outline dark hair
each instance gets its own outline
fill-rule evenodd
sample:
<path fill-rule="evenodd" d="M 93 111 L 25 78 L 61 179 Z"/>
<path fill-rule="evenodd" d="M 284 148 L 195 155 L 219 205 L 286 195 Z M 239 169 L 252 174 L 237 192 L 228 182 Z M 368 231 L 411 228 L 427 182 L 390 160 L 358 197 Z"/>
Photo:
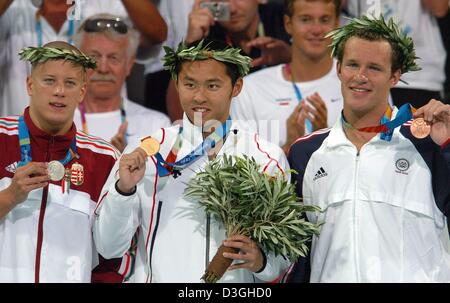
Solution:
<path fill-rule="evenodd" d="M 404 55 L 398 44 L 394 42 L 387 39 L 380 34 L 369 29 L 359 29 L 354 32 L 353 35 L 349 36 L 341 42 L 337 48 L 336 53 L 337 60 L 342 63 L 345 47 L 346 44 L 350 37 L 355 37 L 369 41 L 385 41 L 389 43 L 391 47 L 391 72 L 393 73 L 398 70 L 402 68 L 402 64 L 405 60 Z"/>
<path fill-rule="evenodd" d="M 239 78 L 241 77 L 239 71 L 238 66 L 231 63 L 218 61 L 226 66 L 226 71 L 227 75 L 231 78 L 232 86 L 234 86 Z M 222 41 L 218 40 L 204 39 L 204 45 L 208 45 L 208 49 L 212 51 L 222 51 L 226 49 L 229 45 Z M 176 74 L 179 75 L 183 63 L 187 61 L 183 60 L 176 62 L 175 69 Z M 193 42 L 188 44 L 188 47 L 195 47 L 202 41 L 200 40 Z"/>
<path fill-rule="evenodd" d="M 328 3 L 333 2 L 335 6 L 335 16 L 338 17 L 339 17 L 341 9 L 341 0 L 305 0 L 303 1 L 312 2 L 324 2 Z M 284 5 L 285 15 L 292 17 L 292 16 L 294 12 L 294 3 L 299 0 L 284 0 Z"/>

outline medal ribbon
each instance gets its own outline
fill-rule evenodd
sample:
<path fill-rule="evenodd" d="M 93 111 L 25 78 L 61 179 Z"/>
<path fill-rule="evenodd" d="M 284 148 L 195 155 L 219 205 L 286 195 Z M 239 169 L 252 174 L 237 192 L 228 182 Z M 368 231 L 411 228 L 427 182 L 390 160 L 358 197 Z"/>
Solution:
<path fill-rule="evenodd" d="M 40 13 L 37 10 L 36 15 L 35 29 L 37 36 L 37 44 L 39 47 L 43 46 L 43 33 Z M 72 37 L 74 34 L 75 27 L 73 18 L 69 20 L 68 37 L 69 37 L 68 42 L 69 44 L 73 44 Z"/>
<path fill-rule="evenodd" d="M 344 115 L 341 117 L 344 127 L 357 130 L 362 132 L 375 133 L 381 133 L 381 139 L 387 141 L 391 140 L 394 129 L 400 126 L 413 118 L 413 113 L 417 110 L 408 103 L 401 106 L 396 115 L 395 119 L 391 120 L 392 110 L 389 105 L 385 114 L 380 121 L 380 125 L 367 127 L 358 128 L 354 128 L 351 124 L 346 121 Z"/>
<path fill-rule="evenodd" d="M 293 87 L 297 100 L 299 103 L 304 102 L 301 92 L 294 80 L 294 77 L 291 71 L 290 64 L 287 64 L 285 65 L 287 73 L 290 75 L 291 79 L 291 83 Z M 313 127 L 311 122 L 307 117 L 305 120 L 305 128 L 307 133 L 312 133 L 313 131 Z"/>
<path fill-rule="evenodd" d="M 175 177 L 181 170 L 186 168 L 194 162 L 200 157 L 206 154 L 211 149 L 215 147 L 220 141 L 224 141 L 230 130 L 231 124 L 231 118 L 229 117 L 226 122 L 221 125 L 221 127 L 216 128 L 214 132 L 209 135 L 200 145 L 183 158 L 175 162 L 177 155 L 182 145 L 182 133 L 183 129 L 181 126 L 175 143 L 165 161 L 161 154 L 157 153 L 155 156 L 157 160 L 158 175 L 161 177 L 166 176 L 172 173 Z"/>
<path fill-rule="evenodd" d="M 19 140 L 21 156 L 21 160 L 18 165 L 18 167 L 23 166 L 32 161 L 31 150 L 30 138 L 28 128 L 26 124 L 23 115 L 19 117 Z M 72 141 L 69 149 L 66 155 L 62 160 L 57 160 L 65 166 L 68 163 L 75 157 L 78 158 L 78 156 L 76 153 L 76 135 Z"/>

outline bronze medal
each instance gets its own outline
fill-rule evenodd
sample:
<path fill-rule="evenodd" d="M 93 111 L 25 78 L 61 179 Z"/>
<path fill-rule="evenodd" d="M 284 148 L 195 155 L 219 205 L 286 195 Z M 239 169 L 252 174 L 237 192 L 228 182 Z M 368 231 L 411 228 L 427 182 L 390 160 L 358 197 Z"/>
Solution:
<path fill-rule="evenodd" d="M 428 136 L 430 133 L 431 128 L 429 124 L 422 118 L 413 119 L 410 129 L 413 136 L 419 139 L 422 139 Z"/>
<path fill-rule="evenodd" d="M 82 165 L 78 163 L 74 163 L 71 168 L 70 175 L 70 181 L 73 185 L 78 186 L 82 185 L 84 181 L 84 169 Z"/>
<path fill-rule="evenodd" d="M 142 139 L 140 144 L 140 148 L 142 148 L 146 153 L 149 157 L 153 156 L 159 152 L 160 146 L 159 142 L 153 138 L 152 137 L 148 137 L 143 139 Z"/>

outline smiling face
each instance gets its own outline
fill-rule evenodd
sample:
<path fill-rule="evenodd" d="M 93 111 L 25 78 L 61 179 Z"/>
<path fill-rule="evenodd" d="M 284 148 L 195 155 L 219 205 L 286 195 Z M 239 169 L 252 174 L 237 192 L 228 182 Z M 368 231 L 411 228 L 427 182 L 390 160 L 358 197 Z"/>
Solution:
<path fill-rule="evenodd" d="M 231 99 L 239 94 L 241 90 L 243 81 L 240 77 L 233 87 L 231 79 L 227 72 L 226 65 L 213 59 L 199 61 L 187 62 L 182 63 L 181 69 L 178 75 L 177 86 L 181 105 L 184 111 L 191 122 L 198 126 L 203 126 L 206 122 L 215 120 L 222 123 L 226 121 L 229 116 L 230 111 Z"/>
<path fill-rule="evenodd" d="M 64 134 L 69 131 L 73 121 L 73 117 L 75 109 L 82 100 L 86 92 L 85 73 L 82 67 L 69 61 L 59 60 L 50 60 L 36 66 L 27 80 L 27 90 L 30 97 L 30 115 L 33 122 L 42 130 L 53 135 L 59 135 Z"/>
<path fill-rule="evenodd" d="M 373 112 L 379 114 L 385 112 L 388 102 L 389 90 L 398 83 L 400 76 L 400 71 L 391 72 L 392 50 L 390 44 L 384 40 L 379 40 L 371 41 L 356 37 L 350 37 L 345 45 L 342 62 L 339 61 L 337 68 L 339 77 L 341 81 L 341 87 L 344 100 L 344 114 L 351 112 L 355 115 L 360 116 Z"/>
<path fill-rule="evenodd" d="M 324 38 L 326 34 L 337 27 L 339 22 L 334 1 L 316 1 L 298 0 L 292 3 L 292 16 L 284 15 L 285 29 L 292 36 L 293 42 L 293 51 L 301 56 L 314 60 L 322 59 L 323 57 L 328 56 L 330 51 L 328 47 L 331 43 L 331 38 Z"/>

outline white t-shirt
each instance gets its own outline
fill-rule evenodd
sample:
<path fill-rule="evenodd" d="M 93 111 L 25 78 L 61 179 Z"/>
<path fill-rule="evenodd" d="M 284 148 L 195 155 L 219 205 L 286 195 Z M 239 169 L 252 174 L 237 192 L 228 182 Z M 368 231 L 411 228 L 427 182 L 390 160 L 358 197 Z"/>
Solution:
<path fill-rule="evenodd" d="M 286 121 L 298 104 L 297 98 L 292 83 L 284 79 L 282 70 L 283 64 L 279 65 L 273 66 L 251 74 L 244 78 L 244 85 L 241 92 L 232 102 L 232 118 L 238 120 L 245 120 L 250 129 L 258 133 L 261 137 L 282 147 L 286 143 L 287 137 Z M 328 74 L 319 79 L 306 82 L 300 82 L 296 84 L 304 98 L 318 92 L 326 104 L 328 112 L 328 126 L 332 126 L 339 117 L 343 106 L 343 98 L 341 92 L 340 81 L 336 72 L 335 63 Z"/>
<path fill-rule="evenodd" d="M 0 18 L 0 116 L 4 116 L 21 114 L 25 108 L 29 103 L 29 98 L 26 88 L 26 77 L 31 71 L 31 66 L 28 62 L 19 60 L 18 52 L 25 47 L 38 45 L 38 35 L 36 31 L 36 14 L 37 8 L 31 4 L 31 0 L 15 0 Z M 74 30 L 81 24 L 81 20 L 98 13 L 108 13 L 124 17 L 128 16 L 121 0 L 77 0 L 73 10 L 75 11 L 73 25 L 74 23 Z M 42 35 L 42 44 L 57 40 L 68 41 L 69 29 L 70 20 L 66 20 L 59 33 L 56 33 L 45 19 L 41 17 Z"/>
<path fill-rule="evenodd" d="M 127 135 L 128 144 L 139 144 L 140 139 L 150 133 L 154 133 L 161 128 L 171 126 L 170 119 L 164 114 L 160 112 L 146 108 L 134 102 L 124 99 L 124 106 L 126 113 L 126 119 L 128 122 Z M 89 134 L 95 136 L 99 137 L 109 142 L 117 133 L 122 122 L 120 110 L 119 109 L 114 111 L 99 113 L 86 113 L 86 121 Z M 81 114 L 77 107 L 74 117 L 74 122 L 78 130 L 82 130 Z"/>
<path fill-rule="evenodd" d="M 439 28 L 435 17 L 429 12 L 423 8 L 421 0 L 395 0 L 397 1 L 385 0 L 374 1 L 369 5 L 369 1 L 349 0 L 348 5 L 348 10 L 351 15 L 356 16 L 360 16 L 366 14 L 378 16 L 381 12 L 387 20 L 392 17 L 408 35 L 413 38 L 416 50 L 416 54 L 418 58 L 417 63 L 423 70 L 407 73 L 400 77 L 410 85 L 399 82 L 396 87 L 420 89 L 436 91 L 442 91 L 445 80 L 445 73 L 444 69 L 446 58 L 446 52 L 444 48 Z"/>

